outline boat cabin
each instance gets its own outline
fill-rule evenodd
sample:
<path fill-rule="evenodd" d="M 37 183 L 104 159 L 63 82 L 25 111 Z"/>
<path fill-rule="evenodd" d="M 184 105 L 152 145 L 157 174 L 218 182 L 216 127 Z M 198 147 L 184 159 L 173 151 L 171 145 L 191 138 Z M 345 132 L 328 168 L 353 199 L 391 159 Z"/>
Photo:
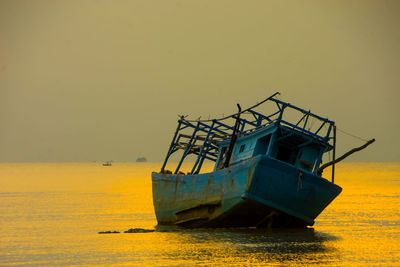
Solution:
<path fill-rule="evenodd" d="M 266 155 L 294 166 L 304 171 L 316 173 L 321 162 L 323 153 L 331 149 L 330 145 L 315 139 L 302 133 L 284 126 L 279 126 L 271 125 L 255 133 L 238 138 L 233 148 L 230 165 L 233 165 L 258 155 Z M 219 151 L 214 170 L 223 168 L 229 145 L 229 139 L 218 143 Z"/>

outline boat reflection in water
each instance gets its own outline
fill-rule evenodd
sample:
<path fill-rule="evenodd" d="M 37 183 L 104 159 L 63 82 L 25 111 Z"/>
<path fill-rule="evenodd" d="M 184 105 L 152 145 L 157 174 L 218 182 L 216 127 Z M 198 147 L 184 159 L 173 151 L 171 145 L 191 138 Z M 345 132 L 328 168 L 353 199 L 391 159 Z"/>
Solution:
<path fill-rule="evenodd" d="M 171 244 L 201 244 L 204 250 L 204 244 L 211 244 L 215 249 L 207 249 L 211 262 L 217 258 L 221 259 L 225 255 L 227 262 L 238 264 L 245 263 L 247 258 L 243 256 L 248 254 L 248 261 L 253 264 L 270 262 L 275 264 L 279 263 L 315 263 L 326 264 L 338 257 L 336 249 L 325 244 L 338 240 L 338 237 L 322 232 L 316 231 L 312 228 L 271 229 L 249 228 L 210 228 L 204 229 L 200 228 L 192 229 L 169 226 L 159 226 L 155 227 L 157 232 L 168 232 Z M 181 260 L 187 262 L 189 258 L 195 258 L 194 255 L 199 254 L 199 248 L 195 247 L 185 246 L 185 255 L 178 249 L 175 254 L 173 250 L 169 250 L 168 257 L 173 258 L 175 262 Z M 203 260 L 205 256 L 203 252 L 201 252 Z"/>

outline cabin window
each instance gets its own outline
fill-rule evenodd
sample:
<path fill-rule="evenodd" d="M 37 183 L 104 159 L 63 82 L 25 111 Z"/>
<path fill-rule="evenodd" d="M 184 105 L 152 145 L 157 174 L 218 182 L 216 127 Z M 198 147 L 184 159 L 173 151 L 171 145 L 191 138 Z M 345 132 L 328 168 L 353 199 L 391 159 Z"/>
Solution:
<path fill-rule="evenodd" d="M 240 153 L 242 153 L 243 152 L 245 148 L 245 144 L 241 145 L 239 152 Z"/>
<path fill-rule="evenodd" d="M 288 147 L 281 144 L 278 147 L 278 152 L 276 158 L 279 160 L 286 162 L 290 164 L 294 164 L 296 157 L 297 153 L 297 149 Z"/>
<path fill-rule="evenodd" d="M 320 155 L 320 147 L 312 140 L 300 134 L 293 132 L 286 131 L 282 128 L 277 134 L 276 148 L 274 150 L 273 155 L 279 160 L 290 164 L 296 167 L 306 171 L 312 171 L 319 155 Z"/>
<path fill-rule="evenodd" d="M 260 154 L 264 155 L 267 153 L 270 140 L 271 136 L 271 134 L 268 135 L 260 138 L 259 138 L 256 143 L 254 150 L 253 156 L 260 155 Z"/>
<path fill-rule="evenodd" d="M 292 132 L 286 131 L 283 129 L 279 129 L 277 133 L 275 145 L 273 155 L 275 155 L 275 158 L 281 161 L 294 165 L 298 156 L 299 148 L 298 146 L 304 142 L 304 138 L 301 136 Z"/>

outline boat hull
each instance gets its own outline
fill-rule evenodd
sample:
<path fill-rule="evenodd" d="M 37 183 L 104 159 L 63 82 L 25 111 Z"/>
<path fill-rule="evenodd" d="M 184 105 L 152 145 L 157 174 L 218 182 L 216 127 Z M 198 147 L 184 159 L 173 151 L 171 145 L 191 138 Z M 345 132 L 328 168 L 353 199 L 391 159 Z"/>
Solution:
<path fill-rule="evenodd" d="M 214 172 L 194 175 L 152 173 L 153 202 L 157 219 L 159 225 L 177 225 L 189 227 L 301 227 L 314 224 L 315 219 L 341 191 L 340 187 L 320 177 L 307 172 L 303 172 L 293 166 L 261 154 L 256 157 L 240 162 L 232 166 Z"/>

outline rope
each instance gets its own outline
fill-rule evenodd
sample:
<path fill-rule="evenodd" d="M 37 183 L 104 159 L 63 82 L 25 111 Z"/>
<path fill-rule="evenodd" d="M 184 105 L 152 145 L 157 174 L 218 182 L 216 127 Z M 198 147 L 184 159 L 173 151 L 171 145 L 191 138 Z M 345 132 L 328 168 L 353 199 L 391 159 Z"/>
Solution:
<path fill-rule="evenodd" d="M 370 140 L 365 139 L 355 135 L 349 133 L 342 130 L 338 128 L 336 128 L 337 130 L 347 135 L 360 140 L 366 142 Z"/>

